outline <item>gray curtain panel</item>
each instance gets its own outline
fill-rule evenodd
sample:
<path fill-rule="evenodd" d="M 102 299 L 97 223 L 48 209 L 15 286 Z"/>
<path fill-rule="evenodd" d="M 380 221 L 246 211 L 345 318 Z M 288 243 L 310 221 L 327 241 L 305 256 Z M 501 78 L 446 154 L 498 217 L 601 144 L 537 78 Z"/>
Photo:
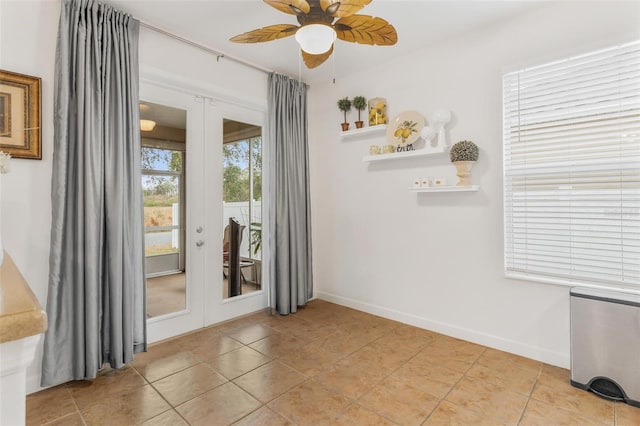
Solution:
<path fill-rule="evenodd" d="M 138 21 L 110 7 L 91 0 L 62 0 L 56 55 L 54 106 L 54 146 L 52 188 L 52 219 L 49 288 L 47 306 L 49 325 L 45 338 L 42 371 L 42 386 L 49 386 L 73 380 L 94 378 L 105 362 L 118 369 L 133 359 L 134 352 L 146 350 L 145 291 L 138 93 Z"/>
<path fill-rule="evenodd" d="M 306 84 L 272 72 L 269 76 L 268 103 L 268 152 L 270 152 L 268 163 L 271 178 L 269 212 L 271 236 L 269 243 L 271 256 L 270 265 L 271 308 L 283 315 L 296 312 L 298 306 L 304 305 L 313 295 L 311 247 L 311 213 L 310 208 L 306 92 Z"/>

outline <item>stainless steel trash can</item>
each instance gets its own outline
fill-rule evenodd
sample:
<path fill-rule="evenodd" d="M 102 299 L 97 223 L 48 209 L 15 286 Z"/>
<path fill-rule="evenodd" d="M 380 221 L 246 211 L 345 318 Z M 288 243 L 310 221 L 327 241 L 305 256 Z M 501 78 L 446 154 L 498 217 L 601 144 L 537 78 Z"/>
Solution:
<path fill-rule="evenodd" d="M 571 385 L 589 391 L 608 399 L 623 401 L 640 408 L 640 294 L 635 294 L 584 288 L 572 288 L 570 292 L 571 308 Z"/>

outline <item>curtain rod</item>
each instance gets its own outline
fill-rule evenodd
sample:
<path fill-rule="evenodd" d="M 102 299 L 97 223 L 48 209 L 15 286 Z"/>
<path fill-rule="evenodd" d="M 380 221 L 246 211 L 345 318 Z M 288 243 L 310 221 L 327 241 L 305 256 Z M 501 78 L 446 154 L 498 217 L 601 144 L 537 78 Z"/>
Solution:
<path fill-rule="evenodd" d="M 253 69 L 266 73 L 270 73 L 274 71 L 253 63 L 227 54 L 218 50 L 215 50 L 197 42 L 188 39 L 171 32 L 145 22 L 137 17 L 141 26 L 167 36 L 216 56 L 218 62 L 222 57 Z"/>

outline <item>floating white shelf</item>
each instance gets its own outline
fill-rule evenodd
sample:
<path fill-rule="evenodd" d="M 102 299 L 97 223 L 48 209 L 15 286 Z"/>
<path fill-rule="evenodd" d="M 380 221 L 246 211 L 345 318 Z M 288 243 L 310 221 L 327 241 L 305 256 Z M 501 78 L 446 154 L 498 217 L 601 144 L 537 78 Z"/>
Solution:
<path fill-rule="evenodd" d="M 470 186 L 437 186 L 425 188 L 409 188 L 409 191 L 414 192 L 475 192 L 479 190 L 479 186 L 475 185 Z"/>
<path fill-rule="evenodd" d="M 356 129 L 340 132 L 339 136 L 341 140 L 353 139 L 360 136 L 369 135 L 374 135 L 379 133 L 382 134 L 386 132 L 387 124 L 383 124 L 379 125 L 365 127 L 358 129 Z"/>
<path fill-rule="evenodd" d="M 389 153 L 387 154 L 371 155 L 363 157 L 362 162 L 368 162 L 381 161 L 397 159 L 413 157 L 430 156 L 439 156 L 444 154 L 448 151 L 444 150 L 433 151 L 435 150 L 418 149 L 414 151 L 399 152 Z"/>

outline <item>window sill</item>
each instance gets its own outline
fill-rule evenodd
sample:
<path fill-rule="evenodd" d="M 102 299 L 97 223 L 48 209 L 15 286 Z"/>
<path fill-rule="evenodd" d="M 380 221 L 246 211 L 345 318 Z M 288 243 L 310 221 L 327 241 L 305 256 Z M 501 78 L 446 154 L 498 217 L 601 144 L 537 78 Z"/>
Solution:
<path fill-rule="evenodd" d="M 578 287 L 614 291 L 636 295 L 640 296 L 640 288 L 636 288 L 635 286 L 627 286 L 611 284 L 610 285 L 604 284 L 598 284 L 574 281 L 570 281 L 554 278 L 547 278 L 533 277 L 523 273 L 505 272 L 505 277 L 509 279 L 523 280 L 537 283 L 571 288 L 574 287 Z"/>

